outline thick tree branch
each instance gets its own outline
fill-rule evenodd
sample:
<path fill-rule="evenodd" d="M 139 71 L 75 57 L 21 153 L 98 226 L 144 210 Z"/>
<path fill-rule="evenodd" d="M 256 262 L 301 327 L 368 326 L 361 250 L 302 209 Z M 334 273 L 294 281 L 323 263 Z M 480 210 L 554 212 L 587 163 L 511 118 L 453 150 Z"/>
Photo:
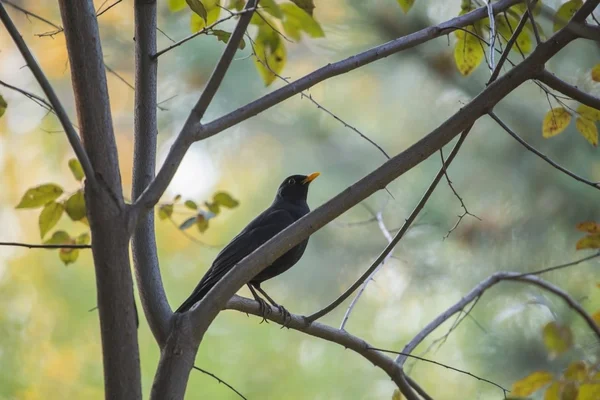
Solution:
<path fill-rule="evenodd" d="M 551 88 L 581 103 L 596 109 L 600 109 L 600 98 L 594 96 L 583 91 L 578 88 L 567 83 L 545 69 L 536 77 L 537 79 Z"/>
<path fill-rule="evenodd" d="M 510 128 L 493 112 L 489 112 L 489 116 L 495 121 L 509 134 L 522 145 L 530 151 L 545 161 L 553 167 L 569 176 L 578 181 L 584 183 L 597 189 L 600 189 L 600 183 L 591 181 L 580 176 L 563 167 L 536 149 L 528 143 L 517 134 Z"/>
<path fill-rule="evenodd" d="M 595 258 L 599 258 L 600 252 L 593 255 L 585 257 L 575 261 L 529 273 L 499 272 L 492 275 L 481 282 L 465 295 L 461 300 L 454 304 L 432 321 L 411 340 L 404 348 L 401 353 L 409 354 L 430 334 L 442 324 L 455 314 L 463 310 L 467 305 L 481 296 L 486 290 L 500 282 L 506 280 L 515 280 L 533 284 L 539 286 L 556 294 L 562 298 L 577 312 L 584 318 L 592 330 L 600 337 L 600 328 L 596 325 L 588 314 L 570 296 L 560 289 L 534 276 L 552 271 L 577 265 Z M 407 358 L 405 355 L 400 355 L 395 359 L 399 365 L 403 366 Z"/>
<path fill-rule="evenodd" d="M 323 67 L 265 96 L 205 125 L 197 123 L 190 128 L 194 130 L 190 138 L 182 133 L 177 137 L 168 154 L 164 163 L 153 182 L 146 190 L 136 204 L 136 206 L 149 210 L 158 202 L 175 173 L 191 143 L 207 138 L 252 117 L 317 84 L 328 79 L 348 72 L 401 51 L 411 48 L 435 38 L 448 34 L 460 27 L 465 27 L 487 16 L 487 7 L 483 7 L 462 16 L 454 18 L 437 26 L 429 27 L 381 45 L 341 61 Z M 494 12 L 498 13 L 521 1 L 519 0 L 500 0 L 494 4 Z M 562 37 L 573 37 L 573 35 L 566 34 Z"/>
<path fill-rule="evenodd" d="M 428 135 L 402 153 L 396 156 L 327 202 L 279 233 L 231 269 L 223 279 L 217 283 L 195 309 L 190 311 L 198 338 L 202 337 L 205 331 L 227 301 L 241 287 L 288 250 L 343 213 L 409 170 L 445 145 L 453 138 L 473 124 L 480 116 L 488 112 L 496 104 L 518 86 L 539 73 L 547 61 L 576 37 L 569 29 L 562 29 L 546 42 L 541 44 L 520 64 L 491 84 L 474 99 Z M 574 18 L 592 10 L 600 0 L 590 0 L 583 5 Z"/>
<path fill-rule="evenodd" d="M 398 386 L 407 399 L 419 400 L 410 387 L 401 368 L 390 358 L 380 351 L 374 351 L 372 346 L 362 339 L 352 335 L 344 330 L 334 328 L 330 326 L 315 322 L 307 324 L 304 317 L 292 314 L 290 321 L 284 326 L 330 342 L 336 343 L 357 353 L 384 371 Z M 259 307 L 259 305 L 256 301 L 234 295 L 227 303 L 227 308 L 262 317 Z M 284 320 L 278 309 L 271 307 L 271 312 L 267 314 L 266 319 L 283 325 Z"/>
<path fill-rule="evenodd" d="M 154 178 L 156 163 L 157 131 L 157 61 L 150 57 L 156 50 L 156 23 L 157 5 L 155 1 L 136 0 L 134 4 L 135 26 L 135 82 L 134 153 L 132 199 L 136 200 Z M 132 236 L 132 251 L 135 271 L 142 305 L 150 327 L 157 342 L 162 349 L 165 343 L 170 330 L 169 323 L 172 313 L 168 303 L 161 276 L 156 243 L 154 220 L 154 213 L 150 212 L 141 215 Z"/>
<path fill-rule="evenodd" d="M 367 282 L 394 248 L 408 230 L 420 212 L 424 207 L 443 176 L 447 167 L 454 159 L 471 128 L 469 126 L 463 133 L 457 142 L 447 160 L 442 166 L 432 182 L 401 228 L 376 259 L 366 271 L 358 278 L 354 284 L 335 300 L 330 304 L 321 310 L 307 317 L 307 321 L 311 322 L 321 318 L 336 308 L 351 295 L 354 291 Z"/>
<path fill-rule="evenodd" d="M 32 73 L 42 89 L 58 118 L 76 155 L 82 166 L 88 182 L 92 185 L 96 185 L 96 178 L 89 158 L 83 147 L 78 135 L 70 121 L 65 109 L 55 93 L 53 88 L 30 51 L 15 25 L 6 11 L 4 5 L 0 2 L 0 19 L 3 23 L 27 64 Z"/>
<path fill-rule="evenodd" d="M 113 129 L 108 90 L 98 27 L 93 0 L 72 1 L 60 0 L 59 2 L 71 69 L 71 75 L 79 124 L 84 145 L 96 174 L 98 185 L 85 187 L 86 207 L 92 235 L 92 246 L 96 279 L 103 357 L 105 397 L 112 400 L 141 400 L 141 378 L 132 280 L 129 257 L 130 219 L 123 198 L 117 150 Z"/>

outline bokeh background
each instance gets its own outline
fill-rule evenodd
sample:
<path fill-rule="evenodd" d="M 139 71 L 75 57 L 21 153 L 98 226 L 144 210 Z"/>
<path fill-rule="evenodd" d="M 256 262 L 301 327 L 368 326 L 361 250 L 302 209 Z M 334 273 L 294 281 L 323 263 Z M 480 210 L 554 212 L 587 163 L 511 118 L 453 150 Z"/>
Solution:
<path fill-rule="evenodd" d="M 485 277 L 499 270 L 528 271 L 569 261 L 585 254 L 575 252 L 576 222 L 598 219 L 596 191 L 561 174 L 523 148 L 487 118 L 479 120 L 448 173 L 471 213 L 481 218 L 466 217 L 445 241 L 462 209 L 446 183 L 442 182 L 416 223 L 369 286 L 352 314 L 346 329 L 380 348 L 400 350 L 420 329 Z M 167 201 L 177 194 L 203 203 L 217 190 L 226 190 L 241 202 L 239 207 L 222 213 L 202 236 L 191 229 L 192 241 L 167 221 L 156 221 L 162 275 L 171 306 L 175 307 L 186 298 L 223 245 L 270 203 L 280 181 L 290 174 L 319 171 L 323 174 L 312 184 L 308 202 L 314 209 L 386 160 L 379 151 L 299 95 L 231 129 L 192 147 L 165 196 Z M 82 251 L 77 263 L 65 267 L 54 251 L 0 247 L 0 399 L 98 399 L 103 397 L 101 354 L 97 312 L 88 310 L 96 305 L 93 265 L 89 252 Z M 204 339 L 195 364 L 220 376 L 250 399 L 390 399 L 395 386 L 384 373 L 355 354 L 339 346 L 231 311 L 221 313 Z M 380 144 L 389 154 L 396 155 L 437 126 L 482 90 L 490 74 L 483 64 L 470 78 L 461 77 L 453 63 L 453 36 L 444 37 L 315 86 L 310 92 L 315 100 Z M 575 314 L 552 296 L 519 283 L 504 283 L 490 290 L 440 348 L 425 355 L 507 386 L 535 369 L 561 370 L 571 360 L 599 356 L 597 343 Z M 383 211 L 383 222 L 392 232 L 402 224 L 441 165 L 437 154 L 370 198 L 312 236 L 305 256 L 296 267 L 262 286 L 293 313 L 310 314 L 333 300 L 368 267 L 387 242 L 368 210 Z M 70 192 L 78 188 L 66 165 L 73 155 L 55 117 L 19 93 L 0 87 L 9 107 L 0 122 L 0 240 L 40 243 L 36 211 L 14 209 L 25 189 L 45 182 L 57 182 Z M 327 35 L 322 39 L 288 43 L 288 62 L 283 75 L 295 79 L 323 65 L 459 14 L 460 1 L 421 1 L 405 16 L 394 0 L 316 0 L 315 16 Z M 209 76 L 224 44 L 211 37 L 200 37 L 160 57 L 159 65 L 159 157 L 161 161 Z M 541 121 L 549 106 L 543 91 L 529 82 L 502 101 L 495 111 L 525 139 L 566 167 L 592 180 L 600 180 L 598 153 L 572 128 L 549 141 L 541 137 Z M 10 13 L 75 121 L 64 35 L 37 37 L 52 28 L 11 8 Z M 99 18 L 106 64 L 133 84 L 133 0 L 125 0 Z M 282 85 L 280 81 L 265 89 L 247 49 L 239 52 L 205 119 L 215 118 Z M 502 399 L 502 390 L 435 365 L 409 362 L 411 374 L 436 399 Z M 115 75 L 107 75 L 126 197 L 130 194 L 132 159 L 133 90 Z M 584 76 L 600 57 L 599 48 L 588 42 L 577 40 L 547 65 L 567 81 L 598 95 L 600 90 Z M 598 261 L 544 276 L 567 290 L 590 311 L 600 308 Z M 35 93 L 40 90 L 4 29 L 0 29 L 0 79 Z M 541 339 L 541 327 L 553 318 L 574 328 L 576 348 L 555 359 L 549 359 Z M 159 353 L 143 316 L 139 330 L 144 392 L 149 393 Z M 192 371 L 186 398 L 235 399 L 236 395 L 207 376 Z M 176 40 L 189 34 L 189 10 L 170 14 L 165 1 L 159 1 L 159 28 Z M 61 18 L 55 1 L 19 1 L 24 7 L 58 24 Z M 349 302 L 322 320 L 338 327 Z M 451 321 L 433 334 L 415 353 L 422 354 L 431 342 L 448 331 Z M 58 225 L 76 234 L 87 227 L 64 220 Z M 159 33 L 159 49 L 171 44 Z M 542 18 L 541 24 L 550 31 L 551 21 Z M 561 2 L 543 1 L 553 8 Z"/>

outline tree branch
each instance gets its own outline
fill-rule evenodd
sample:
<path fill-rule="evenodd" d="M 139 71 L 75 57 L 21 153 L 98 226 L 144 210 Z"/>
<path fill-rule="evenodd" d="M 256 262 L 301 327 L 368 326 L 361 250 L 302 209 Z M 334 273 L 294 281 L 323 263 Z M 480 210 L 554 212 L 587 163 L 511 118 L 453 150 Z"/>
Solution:
<path fill-rule="evenodd" d="M 509 134 L 522 145 L 530 151 L 545 161 L 553 167 L 569 176 L 578 181 L 586 184 L 596 189 L 600 189 L 600 183 L 591 181 L 580 176 L 570 171 L 554 161 L 536 149 L 528 143 L 518 135 L 511 129 L 493 112 L 489 112 L 489 116 L 495 121 Z"/>
<path fill-rule="evenodd" d="M 7 88 L 15 91 L 21 94 L 30 99 L 43 108 L 53 113 L 55 112 L 52 107 L 46 100 L 39 96 L 35 94 L 25 90 L 9 84 L 5 82 L 0 80 L 0 85 L 1 85 Z"/>
<path fill-rule="evenodd" d="M 96 13 L 92 0 L 75 1 L 61 0 L 59 2 L 71 69 L 71 75 L 79 124 L 84 145 L 96 174 L 98 185 L 85 187 L 86 208 L 92 234 L 92 246 L 96 278 L 103 360 L 105 398 L 136 400 L 141 399 L 141 381 L 135 305 L 129 255 L 129 243 L 131 228 L 128 210 L 124 202 L 116 143 L 113 128 L 108 89 Z"/>
<path fill-rule="evenodd" d="M 24 247 L 32 249 L 88 249 L 92 247 L 91 245 L 64 244 L 32 244 L 17 242 L 0 242 L 0 246 Z"/>
<path fill-rule="evenodd" d="M 596 109 L 600 109 L 600 98 L 594 96 L 583 91 L 578 88 L 567 83 L 545 69 L 536 77 L 537 79 L 551 88 L 581 103 Z"/>
<path fill-rule="evenodd" d="M 83 147 L 78 135 L 70 121 L 66 111 L 54 91 L 54 90 L 30 51 L 15 25 L 6 11 L 3 4 L 0 2 L 0 19 L 3 23 L 27 64 L 32 73 L 44 92 L 56 114 L 78 159 L 81 164 L 88 182 L 92 185 L 96 185 L 96 178 L 89 158 Z"/>
<path fill-rule="evenodd" d="M 287 327 L 330 342 L 336 343 L 357 353 L 384 371 L 398 386 L 407 399 L 419 400 L 410 387 L 404 376 L 402 369 L 387 356 L 379 351 L 371 351 L 372 347 L 367 342 L 360 338 L 352 335 L 343 330 L 337 329 L 330 326 L 315 322 L 307 324 L 304 317 L 292 314 L 285 326 Z M 238 296 L 235 296 L 226 303 L 226 308 L 262 317 L 259 307 L 259 305 L 256 301 Z M 274 308 L 269 305 L 271 312 L 267 314 L 266 319 L 283 325 L 284 320 L 278 309 Z"/>
<path fill-rule="evenodd" d="M 321 310 L 307 317 L 307 321 L 311 322 L 321 318 L 336 308 L 352 294 L 361 285 L 365 286 L 380 266 L 385 259 L 391 252 L 410 227 L 420 212 L 424 207 L 439 182 L 445 173 L 446 166 L 452 162 L 459 150 L 471 127 L 467 127 L 461 136 L 454 147 L 447 161 L 442 166 L 432 182 L 401 228 L 376 259 L 367 270 L 358 278 L 354 284 L 335 300 L 330 304 Z"/>
<path fill-rule="evenodd" d="M 135 26 L 135 89 L 134 146 L 132 200 L 136 200 L 155 176 L 157 139 L 158 128 L 156 111 L 157 95 L 157 61 L 150 56 L 156 52 L 156 21 L 157 5 L 155 1 L 151 2 L 136 0 L 134 4 Z M 164 346 L 170 330 L 170 322 L 172 311 L 168 303 L 161 276 L 156 243 L 154 217 L 154 213 L 150 212 L 141 215 L 132 236 L 132 251 L 134 267 L 143 308 L 151 330 L 160 348 Z"/>
<path fill-rule="evenodd" d="M 430 334 L 443 323 L 455 314 L 461 311 L 470 303 L 481 296 L 486 290 L 504 280 L 514 280 L 532 283 L 556 294 L 561 297 L 584 318 L 593 331 L 600 337 L 600 328 L 596 325 L 588 314 L 571 298 L 563 291 L 540 279 L 535 277 L 536 275 L 580 264 L 595 258 L 600 257 L 600 252 L 593 255 L 585 257 L 565 264 L 528 273 L 504 272 L 495 273 L 478 284 L 459 301 L 450 307 L 431 322 L 412 339 L 403 349 L 402 353 L 409 354 Z M 395 360 L 402 367 L 407 359 L 406 355 L 400 355 Z"/>
<path fill-rule="evenodd" d="M 198 123 L 192 126 L 193 131 L 192 138 L 180 133 L 171 148 L 163 165 L 152 183 L 136 203 L 136 207 L 143 208 L 149 210 L 158 202 L 175 173 L 191 143 L 216 135 L 226 129 L 252 117 L 317 84 L 328 79 L 348 72 L 393 54 L 413 47 L 430 40 L 450 33 L 458 28 L 467 26 L 487 16 L 487 7 L 483 7 L 469 13 L 432 27 L 427 28 L 391 41 L 346 59 L 323 67 L 234 111 L 205 125 Z M 493 4 L 494 12 L 500 12 L 521 1 L 519 0 L 501 0 Z M 572 33 L 564 33 L 562 37 L 566 37 L 575 38 Z"/>

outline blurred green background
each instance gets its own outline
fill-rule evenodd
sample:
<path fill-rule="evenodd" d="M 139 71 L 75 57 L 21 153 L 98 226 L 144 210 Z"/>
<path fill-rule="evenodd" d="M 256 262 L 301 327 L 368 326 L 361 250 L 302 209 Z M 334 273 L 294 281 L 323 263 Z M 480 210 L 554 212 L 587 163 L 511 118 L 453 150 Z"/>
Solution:
<path fill-rule="evenodd" d="M 399 350 L 431 320 L 493 271 L 529 271 L 583 257 L 575 251 L 576 222 L 598 219 L 596 191 L 560 173 L 526 151 L 488 118 L 482 118 L 474 127 L 448 173 L 467 206 L 481 221 L 467 216 L 447 239 L 443 239 L 463 211 L 446 183 L 442 182 L 414 226 L 370 285 L 352 315 L 346 329 L 378 347 Z M 201 202 L 223 189 L 240 201 L 240 207 L 222 212 L 205 234 L 190 233 L 211 247 L 192 241 L 167 221 L 157 221 L 157 237 L 164 284 L 173 309 L 186 299 L 221 247 L 272 201 L 277 186 L 288 174 L 322 172 L 312 185 L 308 203 L 315 208 L 386 161 L 379 151 L 306 100 L 298 96 L 191 148 L 164 199 L 178 195 Z M 54 251 L 0 247 L 0 399 L 96 399 L 104 396 L 97 312 L 94 276 L 90 253 L 83 250 L 77 262 L 65 268 Z M 251 399 L 390 399 L 395 386 L 386 375 L 361 357 L 342 347 L 227 310 L 210 326 L 195 364 L 218 375 Z M 453 64 L 452 34 L 317 85 L 310 92 L 314 99 L 377 142 L 392 156 L 402 151 L 454 113 L 482 89 L 490 74 L 483 64 L 471 77 L 463 78 Z M 489 291 L 440 349 L 425 356 L 508 386 L 535 369 L 561 370 L 570 360 L 599 357 L 598 344 L 579 319 L 555 297 L 518 283 L 504 283 Z M 18 211 L 14 208 L 27 188 L 46 182 L 60 183 L 68 192 L 78 188 L 66 165 L 73 154 L 55 118 L 26 97 L 0 86 L 9 107 L 0 122 L 0 240 L 40 243 L 36 211 Z M 367 208 L 360 204 L 312 236 L 305 256 L 296 267 L 262 286 L 292 313 L 307 315 L 328 304 L 355 280 L 387 244 L 377 224 L 372 219 Z M 294 80 L 323 65 L 457 15 L 461 1 L 421 1 L 405 16 L 394 0 L 316 0 L 315 15 L 327 37 L 288 44 L 288 62 L 283 75 Z M 209 76 L 224 45 L 211 37 L 200 37 L 160 57 L 158 97 L 164 109 L 159 111 L 159 158 L 161 162 Z M 600 163 L 596 151 L 572 127 L 548 141 L 541 137 L 541 122 L 549 106 L 543 91 L 529 82 L 502 101 L 495 112 L 525 139 L 564 166 L 592 180 L 600 180 Z M 75 122 L 64 36 L 37 37 L 53 28 L 14 10 L 9 10 Z M 371 209 L 383 212 L 384 224 L 391 230 L 400 227 L 441 165 L 437 154 L 387 187 L 364 202 Z M 133 0 L 125 0 L 99 18 L 106 64 L 133 84 Z M 432 364 L 408 362 L 412 376 L 436 399 L 503 399 L 500 389 Z M 282 85 L 280 81 L 265 89 L 247 49 L 239 52 L 205 119 L 216 118 Z M 108 79 L 126 197 L 130 194 L 132 157 L 133 90 L 111 73 Z M 598 95 L 600 88 L 583 75 L 599 60 L 599 47 L 581 40 L 572 43 L 547 66 L 569 82 Z M 544 276 L 567 290 L 590 311 L 600 308 L 597 260 L 580 266 Z M 3 28 L 0 35 L 0 79 L 35 93 L 42 93 Z M 575 329 L 576 348 L 550 361 L 541 341 L 540 328 L 555 317 Z M 159 353 L 143 316 L 139 330 L 144 392 L 148 395 Z M 192 371 L 186 398 L 235 399 L 236 395 L 210 377 Z M 175 40 L 189 35 L 189 10 L 171 14 L 164 1 L 159 1 L 159 27 Z M 18 3 L 54 22 L 60 21 L 57 3 L 45 0 Z M 420 354 L 449 329 L 452 320 L 433 334 L 415 353 Z M 338 327 L 349 302 L 322 320 Z M 59 226 L 77 234 L 87 227 L 62 220 Z M 159 49 L 171 44 L 159 33 Z M 548 28 L 552 21 L 540 20 Z"/>

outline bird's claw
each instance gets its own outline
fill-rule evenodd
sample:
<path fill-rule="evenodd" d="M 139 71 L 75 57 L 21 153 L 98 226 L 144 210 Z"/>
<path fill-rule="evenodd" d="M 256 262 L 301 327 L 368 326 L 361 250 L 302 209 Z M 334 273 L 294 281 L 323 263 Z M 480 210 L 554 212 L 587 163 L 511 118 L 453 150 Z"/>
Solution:
<path fill-rule="evenodd" d="M 280 329 L 287 328 L 292 319 L 291 315 L 283 306 L 279 305 L 277 305 L 277 307 L 279 311 L 283 318 L 283 323 Z"/>
<path fill-rule="evenodd" d="M 262 318 L 262 319 L 259 324 L 261 324 L 264 322 L 268 323 L 268 321 L 266 317 L 271 314 L 271 307 L 263 299 L 259 298 L 256 299 L 259 304 L 259 312 Z"/>

